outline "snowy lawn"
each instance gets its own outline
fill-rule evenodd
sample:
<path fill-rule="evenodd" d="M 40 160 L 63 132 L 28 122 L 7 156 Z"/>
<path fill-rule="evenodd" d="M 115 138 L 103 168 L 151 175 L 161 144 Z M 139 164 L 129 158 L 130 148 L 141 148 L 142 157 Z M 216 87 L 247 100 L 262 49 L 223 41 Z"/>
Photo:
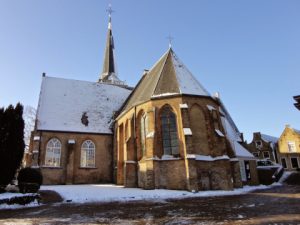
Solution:
<path fill-rule="evenodd" d="M 4 192 L 6 193 L 1 193 L 0 196 L 0 200 L 5 199 L 9 199 L 15 197 L 19 197 L 30 196 L 34 194 L 28 194 L 16 193 Z"/>
<path fill-rule="evenodd" d="M 170 190 L 161 189 L 149 190 L 145 190 L 137 188 L 124 188 L 123 186 L 109 185 L 97 185 L 99 184 L 91 185 L 56 185 L 42 186 L 40 190 L 51 190 L 55 191 L 61 195 L 65 202 L 81 203 L 92 202 L 122 202 L 127 201 L 146 200 L 157 201 L 169 199 L 176 199 L 194 197 L 224 196 L 227 195 L 239 195 L 247 193 L 252 191 L 270 188 L 282 184 L 276 183 L 269 186 L 262 185 L 256 186 L 248 186 L 230 191 L 203 191 L 195 193 L 190 192 L 186 191 Z"/>

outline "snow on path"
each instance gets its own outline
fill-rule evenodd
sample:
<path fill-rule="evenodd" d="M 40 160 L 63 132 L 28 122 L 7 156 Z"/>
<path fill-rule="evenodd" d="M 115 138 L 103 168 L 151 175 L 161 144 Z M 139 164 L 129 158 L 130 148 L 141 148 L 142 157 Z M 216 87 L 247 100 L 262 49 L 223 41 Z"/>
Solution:
<path fill-rule="evenodd" d="M 35 201 L 25 205 L 15 204 L 10 205 L 6 204 L 1 204 L 0 206 L 0 210 L 5 209 L 15 209 L 28 208 L 41 206 L 43 204 L 39 204 L 35 199 Z"/>
<path fill-rule="evenodd" d="M 176 199 L 192 197 L 205 197 L 218 196 L 239 195 L 247 193 L 256 190 L 267 189 L 280 184 L 276 183 L 269 186 L 262 185 L 256 186 L 244 186 L 243 188 L 235 189 L 231 191 L 202 191 L 195 193 L 186 191 L 172 190 L 161 189 L 149 190 L 145 190 L 137 188 L 124 188 L 123 186 L 109 185 L 97 185 L 99 184 L 91 185 L 56 185 L 42 186 L 40 190 L 52 190 L 57 192 L 63 197 L 65 201 L 76 203 L 97 202 L 121 202 L 141 200 L 147 200 L 162 201 L 168 199 Z"/>
<path fill-rule="evenodd" d="M 34 194 L 30 194 L 14 193 L 7 192 L 5 193 L 1 193 L 0 196 L 0 200 L 5 199 L 9 199 L 14 197 L 18 197 L 27 196 L 36 195 Z"/>
<path fill-rule="evenodd" d="M 0 210 L 3 209 L 15 209 L 24 208 L 40 206 L 36 199 L 35 201 L 34 201 L 30 203 L 25 205 L 15 204 L 0 204 Z M 7 192 L 5 193 L 1 193 L 0 196 L 0 200 L 7 199 L 9 199 L 17 197 L 33 196 L 37 194 L 31 193 L 24 194 L 20 193 L 13 193 Z"/>

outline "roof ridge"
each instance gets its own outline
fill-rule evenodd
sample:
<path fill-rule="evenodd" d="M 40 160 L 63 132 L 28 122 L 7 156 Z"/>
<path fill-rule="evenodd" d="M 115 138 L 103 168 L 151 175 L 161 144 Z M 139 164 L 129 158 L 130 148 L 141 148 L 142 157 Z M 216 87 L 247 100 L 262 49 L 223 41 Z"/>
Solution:
<path fill-rule="evenodd" d="M 202 84 L 198 81 L 193 74 L 188 68 L 180 59 L 176 54 L 177 53 L 173 52 L 174 60 L 176 60 L 189 74 L 193 80 L 195 82 L 196 82 L 199 87 L 209 96 L 211 96 L 211 95 Z M 178 85 L 180 91 L 182 94 L 182 89 L 180 85 Z M 176 70 L 175 68 L 176 75 L 178 81 L 178 74 Z M 174 68 L 177 66 L 175 65 L 174 65 Z M 174 62 L 172 63 L 174 64 Z"/>
<path fill-rule="evenodd" d="M 153 91 L 152 96 L 153 96 L 161 79 L 162 79 L 162 75 L 163 69 L 164 69 L 166 64 L 169 57 L 170 56 L 171 56 L 171 60 L 173 68 L 174 68 L 175 70 L 174 65 L 172 58 L 172 53 L 174 53 L 171 47 L 170 47 L 167 52 L 167 54 L 166 52 L 167 56 L 164 63 L 161 68 L 159 75 L 159 79 L 157 81 Z M 177 78 L 176 81 L 179 91 L 180 92 L 179 84 L 178 83 Z M 176 75 L 176 70 L 175 72 L 175 77 Z"/>
<path fill-rule="evenodd" d="M 167 55 L 165 60 L 160 70 L 159 74 L 159 78 L 156 83 L 152 92 L 151 97 L 153 96 L 157 87 L 157 85 L 158 85 L 161 78 L 161 75 L 164 68 L 167 62 L 167 60 L 169 56 L 170 53 L 172 53 L 172 48 L 169 48 L 167 52 L 163 55 L 163 57 L 159 59 L 155 65 L 161 60 L 162 60 L 162 58 L 166 55 Z M 149 72 L 150 74 L 151 69 Z"/>
<path fill-rule="evenodd" d="M 277 138 L 276 136 L 268 135 L 270 134 L 261 133 L 261 135 L 264 135 Z"/>

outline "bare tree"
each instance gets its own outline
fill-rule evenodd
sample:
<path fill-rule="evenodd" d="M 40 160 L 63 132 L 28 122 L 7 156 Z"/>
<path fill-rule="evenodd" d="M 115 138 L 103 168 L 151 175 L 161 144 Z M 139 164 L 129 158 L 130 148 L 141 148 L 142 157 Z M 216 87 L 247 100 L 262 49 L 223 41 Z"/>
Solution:
<path fill-rule="evenodd" d="M 24 110 L 24 112 L 23 116 L 25 124 L 24 131 L 24 135 L 25 149 L 28 150 L 30 139 L 31 133 L 34 129 L 35 122 L 36 116 L 36 109 L 34 107 L 30 106 L 26 106 Z"/>

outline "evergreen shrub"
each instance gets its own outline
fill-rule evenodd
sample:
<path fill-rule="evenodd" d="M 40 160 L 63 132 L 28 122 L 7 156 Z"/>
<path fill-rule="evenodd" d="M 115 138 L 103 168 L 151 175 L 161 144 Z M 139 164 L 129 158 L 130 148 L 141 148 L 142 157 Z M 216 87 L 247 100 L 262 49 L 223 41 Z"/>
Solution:
<path fill-rule="evenodd" d="M 34 193 L 38 192 L 43 181 L 43 178 L 41 173 L 39 169 L 36 169 L 28 167 L 20 170 L 18 177 L 18 183 L 19 189 L 21 193 Z"/>

